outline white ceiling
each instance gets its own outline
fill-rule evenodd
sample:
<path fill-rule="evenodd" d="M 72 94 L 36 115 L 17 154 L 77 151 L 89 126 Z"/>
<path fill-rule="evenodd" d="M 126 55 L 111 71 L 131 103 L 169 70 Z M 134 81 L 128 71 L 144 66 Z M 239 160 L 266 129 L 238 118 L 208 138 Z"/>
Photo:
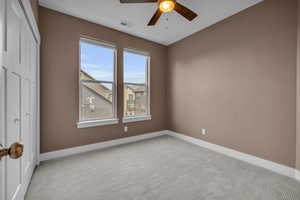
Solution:
<path fill-rule="evenodd" d="M 175 12 L 165 13 L 160 19 L 156 25 L 152 27 L 148 27 L 147 24 L 157 8 L 157 3 L 151 3 L 127 4 L 122 4 L 117 0 L 39 0 L 40 5 L 52 9 L 74 16 L 99 24 L 124 32 L 159 43 L 165 45 L 169 45 L 205 28 L 256 4 L 264 0 L 177 0 L 182 4 L 199 14 L 199 16 L 194 21 L 190 22 Z M 122 26 L 120 22 L 126 22 L 128 26 Z"/>

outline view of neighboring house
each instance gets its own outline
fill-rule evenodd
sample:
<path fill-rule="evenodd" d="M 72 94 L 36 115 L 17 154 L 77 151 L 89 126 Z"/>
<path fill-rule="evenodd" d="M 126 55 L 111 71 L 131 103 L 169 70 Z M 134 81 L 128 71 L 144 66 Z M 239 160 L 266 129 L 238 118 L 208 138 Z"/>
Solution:
<path fill-rule="evenodd" d="M 145 115 L 147 114 L 147 99 L 146 90 L 145 86 L 128 85 L 124 85 L 124 93 L 125 91 L 124 98 L 124 112 L 125 116 Z"/>
<path fill-rule="evenodd" d="M 100 115 L 103 118 L 113 118 L 113 110 L 112 101 L 113 103 L 112 94 L 112 87 L 109 87 L 109 84 L 103 84 L 98 82 L 91 76 L 85 72 L 81 70 L 80 74 L 80 78 L 82 81 L 81 96 L 82 100 L 81 109 L 81 118 L 87 120 L 97 119 Z M 142 115 L 146 114 L 147 101 L 147 97 L 144 86 L 126 85 L 124 87 L 125 96 L 124 94 L 124 112 L 126 116 Z"/>
<path fill-rule="evenodd" d="M 96 80 L 88 74 L 81 70 L 80 75 L 82 81 L 81 96 L 82 100 L 81 109 L 81 118 L 83 119 L 90 120 L 99 118 L 99 116 L 106 118 L 112 118 L 113 116 L 112 103 L 112 90 L 107 87 L 103 84 L 95 82 L 90 82 Z"/>

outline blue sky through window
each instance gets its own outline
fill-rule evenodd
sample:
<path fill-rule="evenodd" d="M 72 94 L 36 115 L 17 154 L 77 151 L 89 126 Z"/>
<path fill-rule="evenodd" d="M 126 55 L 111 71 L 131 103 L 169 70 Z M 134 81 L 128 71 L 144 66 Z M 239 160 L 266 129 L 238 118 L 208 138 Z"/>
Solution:
<path fill-rule="evenodd" d="M 147 58 L 148 57 L 137 54 L 135 54 L 128 52 L 125 51 L 124 54 L 124 82 L 131 83 L 146 83 L 146 72 Z"/>
<path fill-rule="evenodd" d="M 94 45 L 89 43 L 83 42 L 82 41 L 80 46 L 81 50 L 81 70 L 82 70 L 87 73 L 95 79 L 97 80 L 106 81 L 113 81 L 114 65 L 114 50 L 109 48 L 105 48 L 98 45 Z"/>
<path fill-rule="evenodd" d="M 103 81 L 113 81 L 114 65 L 114 50 L 109 48 L 101 47 L 101 46 L 88 43 L 82 41 L 80 46 L 81 50 L 81 70 L 87 73 L 95 79 Z M 124 51 L 124 81 L 131 83 L 146 83 L 146 70 L 147 58 L 148 57 Z"/>

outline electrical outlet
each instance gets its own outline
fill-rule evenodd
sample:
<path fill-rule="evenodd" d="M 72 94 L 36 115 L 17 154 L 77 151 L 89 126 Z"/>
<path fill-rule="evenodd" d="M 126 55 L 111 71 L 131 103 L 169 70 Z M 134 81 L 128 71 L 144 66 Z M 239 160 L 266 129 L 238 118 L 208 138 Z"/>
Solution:
<path fill-rule="evenodd" d="M 124 132 L 128 132 L 128 127 L 127 124 L 124 128 Z"/>
<path fill-rule="evenodd" d="M 207 129 L 203 129 L 201 130 L 202 134 L 203 135 L 207 135 Z"/>

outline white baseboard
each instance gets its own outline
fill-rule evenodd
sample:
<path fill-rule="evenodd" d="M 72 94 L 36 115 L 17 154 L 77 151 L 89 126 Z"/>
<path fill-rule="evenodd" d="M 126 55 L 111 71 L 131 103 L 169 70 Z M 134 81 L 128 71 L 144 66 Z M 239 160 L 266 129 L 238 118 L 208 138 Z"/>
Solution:
<path fill-rule="evenodd" d="M 81 153 L 110 147 L 134 142 L 152 138 L 161 136 L 166 135 L 172 136 L 197 145 L 211 150 L 234 158 L 239 160 L 244 161 L 249 163 L 272 171 L 289 177 L 294 178 L 300 181 L 300 172 L 294 169 L 277 163 L 254 156 L 244 153 L 235 150 L 211 143 L 195 138 L 186 135 L 171 131 L 166 130 L 164 131 L 155 132 L 142 135 L 129 137 L 120 139 L 117 139 L 105 142 L 71 148 L 61 150 L 52 152 L 44 153 L 40 154 L 40 161 L 45 161 L 58 158 L 64 157 Z"/>
<path fill-rule="evenodd" d="M 152 138 L 161 136 L 167 134 L 167 131 L 158 131 L 160 132 L 155 132 L 141 135 L 124 138 L 112 140 L 110 141 L 102 142 L 94 144 L 87 145 L 71 148 L 55 151 L 46 153 L 42 153 L 40 156 L 40 161 L 45 161 L 58 158 L 64 157 L 81 153 L 105 148 L 119 145 L 134 142 Z"/>
<path fill-rule="evenodd" d="M 221 153 L 230 157 L 247 162 L 249 163 L 272 171 L 292 178 L 295 178 L 295 169 L 286 166 L 267 160 L 254 156 L 245 153 L 239 152 L 235 150 L 218 145 L 214 144 L 198 139 L 178 133 L 172 131 L 168 131 L 168 135 L 173 136 L 175 137 L 183 140 L 200 146 L 211 150 L 216 152 Z"/>
<path fill-rule="evenodd" d="M 21 189 L 21 196 L 24 197 L 25 197 L 27 191 L 29 187 L 30 183 L 31 182 L 35 167 L 36 167 L 35 163 L 33 162 L 29 167 L 27 173 L 26 172 L 27 177 L 24 178 L 24 182 Z"/>
<path fill-rule="evenodd" d="M 295 174 L 295 176 L 297 181 L 299 181 L 300 183 L 300 171 L 296 170 L 295 171 L 296 176 Z"/>

